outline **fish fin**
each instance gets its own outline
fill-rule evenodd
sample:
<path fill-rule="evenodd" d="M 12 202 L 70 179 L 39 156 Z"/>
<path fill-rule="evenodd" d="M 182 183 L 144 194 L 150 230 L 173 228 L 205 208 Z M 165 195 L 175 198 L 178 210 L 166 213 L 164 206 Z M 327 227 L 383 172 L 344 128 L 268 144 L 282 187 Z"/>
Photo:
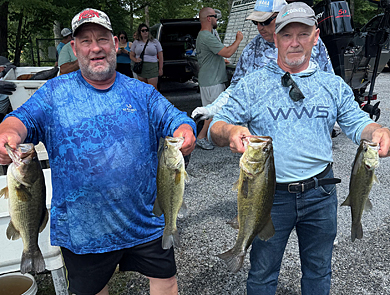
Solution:
<path fill-rule="evenodd" d="M 374 173 L 373 178 L 373 183 L 377 184 L 381 184 L 380 183 L 376 175 Z"/>
<path fill-rule="evenodd" d="M 16 193 L 16 194 L 19 200 L 25 202 L 31 200 L 32 196 L 28 188 L 23 185 L 21 185 L 17 188 Z"/>
<path fill-rule="evenodd" d="M 364 206 L 364 210 L 367 211 L 368 211 L 372 210 L 373 206 L 369 198 L 367 198 L 367 200 Z"/>
<path fill-rule="evenodd" d="M 43 258 L 42 254 L 39 248 L 37 250 L 33 252 L 29 252 L 23 251 L 21 261 L 21 265 L 20 269 L 22 274 L 34 271 L 38 273 L 45 271 L 45 262 Z"/>
<path fill-rule="evenodd" d="M 16 240 L 20 238 L 20 233 L 14 226 L 11 219 L 6 231 L 6 235 L 9 240 Z"/>
<path fill-rule="evenodd" d="M 10 198 L 9 197 L 8 187 L 4 187 L 4 188 L 0 190 L 0 199 L 4 194 L 4 198 L 6 199 Z"/>
<path fill-rule="evenodd" d="M 274 226 L 272 221 L 271 216 L 270 216 L 266 224 L 263 228 L 258 235 L 258 236 L 261 240 L 266 241 L 272 237 L 275 233 L 275 231 Z"/>
<path fill-rule="evenodd" d="M 44 213 L 42 220 L 41 225 L 39 229 L 39 233 L 41 233 L 45 228 L 47 224 L 49 217 L 49 213 L 47 209 L 48 208 L 45 208 Z"/>
<path fill-rule="evenodd" d="M 164 232 L 162 239 L 162 248 L 165 249 L 169 249 L 173 246 L 176 247 L 180 247 L 180 239 L 178 231 L 176 230 L 168 231 L 170 230 L 165 229 Z"/>
<path fill-rule="evenodd" d="M 179 208 L 178 217 L 179 218 L 183 218 L 187 216 L 187 207 L 185 203 L 184 202 L 183 200 L 180 210 Z"/>
<path fill-rule="evenodd" d="M 238 190 L 239 182 L 239 180 L 237 180 L 233 185 L 233 186 L 232 190 L 235 191 L 233 190 Z"/>
<path fill-rule="evenodd" d="M 351 239 L 353 243 L 357 237 L 357 239 L 362 239 L 363 235 L 363 231 L 361 222 L 360 222 L 356 224 L 352 224 L 351 235 Z"/>
<path fill-rule="evenodd" d="M 153 209 L 153 213 L 158 217 L 160 217 L 163 213 L 163 212 L 158 202 L 158 198 L 156 198 Z"/>
<path fill-rule="evenodd" d="M 228 224 L 234 229 L 239 229 L 239 225 L 238 216 L 235 217 L 231 220 L 226 223 Z"/>
<path fill-rule="evenodd" d="M 241 189 L 240 192 L 242 197 L 247 198 L 248 198 L 249 189 L 249 185 L 248 178 L 246 177 L 244 177 L 242 181 L 242 183 L 240 189 Z"/>
<path fill-rule="evenodd" d="M 186 171 L 184 171 L 185 183 L 188 183 L 189 181 L 189 177 Z"/>
<path fill-rule="evenodd" d="M 236 248 L 233 248 L 229 250 L 216 256 L 223 260 L 224 260 L 229 270 L 234 273 L 238 272 L 241 268 L 243 264 L 246 253 L 246 251 L 241 251 L 239 252 L 234 249 Z"/>
<path fill-rule="evenodd" d="M 178 184 L 182 181 L 182 177 L 184 176 L 184 180 L 185 182 L 185 177 L 179 169 L 176 169 L 175 174 L 175 182 L 176 186 Z"/>
<path fill-rule="evenodd" d="M 341 205 L 342 206 L 351 206 L 350 199 L 351 199 L 349 195 L 348 195 L 346 199 Z"/>

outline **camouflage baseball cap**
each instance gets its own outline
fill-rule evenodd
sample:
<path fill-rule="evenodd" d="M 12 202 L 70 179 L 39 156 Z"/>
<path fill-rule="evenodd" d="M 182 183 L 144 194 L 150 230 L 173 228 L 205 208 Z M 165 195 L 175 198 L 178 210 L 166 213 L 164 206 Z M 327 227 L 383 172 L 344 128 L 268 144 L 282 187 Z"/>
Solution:
<path fill-rule="evenodd" d="M 109 18 L 104 12 L 94 9 L 90 8 L 86 8 L 75 16 L 72 20 L 72 26 L 73 36 L 75 36 L 77 32 L 77 29 L 82 25 L 88 23 L 92 23 L 100 25 L 112 32 L 112 30 L 111 23 Z"/>
<path fill-rule="evenodd" d="M 255 4 L 254 11 L 245 19 L 259 22 L 263 22 L 270 18 L 273 14 L 280 11 L 283 7 L 287 5 L 287 2 L 284 0 L 257 0 Z"/>
<path fill-rule="evenodd" d="M 293 2 L 283 7 L 279 13 L 276 19 L 275 24 L 275 33 L 278 33 L 287 25 L 294 22 L 301 23 L 309 26 L 313 26 L 317 24 L 317 21 L 313 9 L 306 4 L 302 2 Z"/>

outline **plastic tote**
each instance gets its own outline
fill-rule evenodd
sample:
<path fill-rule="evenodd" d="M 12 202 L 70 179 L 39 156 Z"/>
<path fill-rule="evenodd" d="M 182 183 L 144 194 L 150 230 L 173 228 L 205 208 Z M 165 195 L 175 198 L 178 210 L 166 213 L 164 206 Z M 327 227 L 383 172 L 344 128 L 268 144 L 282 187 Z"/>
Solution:
<path fill-rule="evenodd" d="M 27 273 L 23 275 L 19 272 L 15 273 L 11 273 L 0 275 L 0 295 L 34 295 L 37 293 L 38 289 L 36 282 L 33 276 Z"/>

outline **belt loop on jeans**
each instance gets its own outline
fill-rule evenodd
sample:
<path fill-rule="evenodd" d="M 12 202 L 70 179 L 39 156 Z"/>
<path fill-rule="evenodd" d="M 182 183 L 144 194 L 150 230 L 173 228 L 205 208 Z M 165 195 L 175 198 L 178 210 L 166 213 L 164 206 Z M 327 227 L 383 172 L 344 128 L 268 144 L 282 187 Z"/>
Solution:
<path fill-rule="evenodd" d="M 318 187 L 318 178 L 317 177 L 313 177 L 313 178 L 315 182 L 315 187 L 313 188 L 317 189 Z"/>

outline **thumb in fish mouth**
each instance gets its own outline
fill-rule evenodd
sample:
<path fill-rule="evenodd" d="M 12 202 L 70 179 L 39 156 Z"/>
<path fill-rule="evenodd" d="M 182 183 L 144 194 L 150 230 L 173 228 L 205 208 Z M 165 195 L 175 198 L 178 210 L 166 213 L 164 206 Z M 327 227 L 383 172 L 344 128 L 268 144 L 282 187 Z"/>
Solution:
<path fill-rule="evenodd" d="M 20 154 L 17 150 L 12 148 L 7 142 L 5 145 L 4 145 L 10 158 L 11 158 L 12 162 L 16 162 L 20 160 Z"/>
<path fill-rule="evenodd" d="M 34 151 L 34 145 L 32 144 L 19 144 L 15 149 L 10 146 L 9 143 L 7 143 L 4 145 L 10 158 L 11 158 L 12 162 L 17 163 L 18 163 L 25 158 L 31 155 Z"/>

